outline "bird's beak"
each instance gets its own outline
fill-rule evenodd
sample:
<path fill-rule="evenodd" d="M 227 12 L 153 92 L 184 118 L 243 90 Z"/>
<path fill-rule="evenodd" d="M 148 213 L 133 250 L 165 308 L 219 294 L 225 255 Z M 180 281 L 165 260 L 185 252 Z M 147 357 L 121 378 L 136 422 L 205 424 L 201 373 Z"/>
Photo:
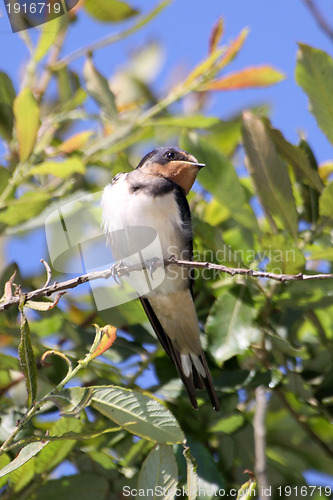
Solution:
<path fill-rule="evenodd" d="M 190 166 L 196 167 L 196 168 L 200 169 L 206 166 L 205 164 L 196 162 L 184 161 L 182 161 L 178 163 L 182 163 L 187 164 Z"/>

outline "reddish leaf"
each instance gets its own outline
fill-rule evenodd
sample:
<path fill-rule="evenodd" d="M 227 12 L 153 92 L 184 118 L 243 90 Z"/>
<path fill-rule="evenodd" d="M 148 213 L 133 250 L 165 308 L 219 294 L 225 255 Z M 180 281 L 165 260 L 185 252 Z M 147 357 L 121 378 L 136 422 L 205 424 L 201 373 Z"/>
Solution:
<path fill-rule="evenodd" d="M 214 25 L 212 31 L 210 35 L 209 44 L 209 53 L 212 53 L 216 50 L 221 39 L 223 34 L 223 27 L 224 29 L 223 23 L 223 19 L 220 17 Z"/>
<path fill-rule="evenodd" d="M 259 67 L 250 67 L 230 74 L 224 77 L 215 80 L 206 84 L 203 88 L 203 90 L 232 90 L 256 87 L 265 87 L 277 83 L 285 78 L 284 74 L 276 70 L 270 66 L 263 66 Z"/>
<path fill-rule="evenodd" d="M 224 55 L 221 59 L 219 63 L 219 67 L 220 69 L 227 65 L 230 61 L 231 62 L 238 53 L 242 47 L 247 36 L 249 32 L 249 28 L 244 28 L 234 41 L 231 43 L 229 47 L 226 51 Z"/>
<path fill-rule="evenodd" d="M 101 337 L 99 343 L 97 347 L 92 353 L 90 356 L 90 359 L 93 359 L 102 354 L 109 348 L 112 346 L 116 338 L 116 334 L 117 330 L 116 328 L 110 325 L 106 325 L 101 329 L 100 334 L 101 332 Z"/>

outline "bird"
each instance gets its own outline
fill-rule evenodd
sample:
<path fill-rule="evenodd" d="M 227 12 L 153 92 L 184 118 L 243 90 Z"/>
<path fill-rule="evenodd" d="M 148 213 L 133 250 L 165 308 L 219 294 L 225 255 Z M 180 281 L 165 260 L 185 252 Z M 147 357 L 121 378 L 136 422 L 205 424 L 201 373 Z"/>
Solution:
<path fill-rule="evenodd" d="M 129 260 L 129 256 L 134 254 L 138 248 L 146 245 L 152 239 L 150 229 L 157 236 L 163 260 L 173 256 L 185 260 L 193 260 L 193 245 L 191 215 L 187 196 L 201 168 L 205 166 L 192 155 L 175 147 L 159 147 L 145 155 L 135 169 L 127 173 L 117 174 L 105 188 L 102 197 L 102 221 L 103 229 L 107 236 L 107 242 L 116 258 L 127 265 L 141 260 Z M 179 375 L 186 389 L 192 406 L 197 409 L 196 389 L 206 389 L 212 406 L 217 412 L 221 409 L 200 340 L 200 328 L 193 298 L 193 270 L 174 265 L 168 265 L 163 269 L 164 275 L 158 279 L 153 287 L 146 287 L 147 271 L 131 271 L 129 280 L 138 293 L 140 301 L 155 333 L 162 346 L 175 365 Z M 153 261 L 154 255 L 150 254 Z"/>

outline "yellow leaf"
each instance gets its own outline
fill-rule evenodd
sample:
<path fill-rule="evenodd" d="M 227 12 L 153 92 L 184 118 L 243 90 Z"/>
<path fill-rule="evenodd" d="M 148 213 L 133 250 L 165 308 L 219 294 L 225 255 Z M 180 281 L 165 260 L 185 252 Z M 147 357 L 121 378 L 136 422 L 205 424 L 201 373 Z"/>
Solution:
<path fill-rule="evenodd" d="M 32 168 L 29 172 L 30 175 L 52 175 L 56 177 L 62 178 L 66 178 L 75 173 L 85 174 L 85 167 L 80 158 L 76 157 L 71 157 L 59 162 L 51 161 L 44 162 L 39 165 Z"/>
<path fill-rule="evenodd" d="M 319 175 L 322 181 L 327 181 L 329 177 L 333 172 L 333 162 L 331 159 L 330 161 L 322 162 L 324 163 L 320 164 L 319 169 L 318 168 Z"/>
<path fill-rule="evenodd" d="M 185 81 L 182 85 L 182 87 L 186 87 L 200 77 L 204 75 L 215 66 L 217 60 L 218 60 L 225 50 L 225 49 L 221 48 L 216 50 L 208 56 L 205 60 L 195 67 L 193 71 L 190 73 Z"/>
<path fill-rule="evenodd" d="M 101 337 L 98 345 L 96 349 L 91 353 L 90 358 L 91 359 L 93 359 L 102 354 L 113 345 L 114 341 L 116 340 L 116 336 L 117 328 L 110 325 L 106 325 L 101 329 L 100 334 L 101 332 Z"/>
<path fill-rule="evenodd" d="M 277 83 L 285 78 L 284 74 L 276 70 L 270 66 L 263 66 L 259 67 L 250 67 L 230 74 L 226 76 L 212 81 L 203 86 L 201 90 L 211 90 L 215 91 L 222 90 L 232 90 L 256 87 L 265 87 Z"/>
<path fill-rule="evenodd" d="M 30 89 L 26 88 L 25 87 L 15 99 L 13 107 L 15 119 L 15 125 L 18 143 L 19 157 L 21 162 L 26 161 L 30 155 L 34 147 L 36 141 L 40 118 L 40 111 L 37 103 Z"/>
<path fill-rule="evenodd" d="M 92 131 L 86 131 L 75 134 L 66 140 L 57 148 L 57 152 L 66 153 L 68 154 L 80 149 L 85 145 L 93 133 Z"/>

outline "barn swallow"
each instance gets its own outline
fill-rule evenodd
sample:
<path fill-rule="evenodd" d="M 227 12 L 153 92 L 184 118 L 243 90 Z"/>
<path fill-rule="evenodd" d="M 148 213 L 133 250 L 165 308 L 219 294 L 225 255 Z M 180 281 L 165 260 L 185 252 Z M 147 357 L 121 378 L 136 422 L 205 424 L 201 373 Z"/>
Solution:
<path fill-rule="evenodd" d="M 173 256 L 186 260 L 192 260 L 193 250 L 191 216 L 186 196 L 189 192 L 200 169 L 206 165 L 198 163 L 195 157 L 177 148 L 161 147 L 147 154 L 132 172 L 118 174 L 105 189 L 102 197 L 103 227 L 108 236 L 108 240 L 114 256 L 121 258 L 130 248 L 125 248 L 124 242 L 117 238 L 118 229 L 122 227 L 143 226 L 153 228 L 157 233 L 161 246 L 163 258 L 167 259 Z M 220 407 L 200 340 L 200 330 L 193 300 L 193 274 L 190 270 L 177 266 L 168 265 L 165 269 L 165 277 L 157 287 L 147 293 L 139 293 L 142 306 L 161 344 L 175 365 L 188 393 L 193 408 L 198 409 L 195 389 L 206 389 L 213 407 L 217 412 Z"/>

